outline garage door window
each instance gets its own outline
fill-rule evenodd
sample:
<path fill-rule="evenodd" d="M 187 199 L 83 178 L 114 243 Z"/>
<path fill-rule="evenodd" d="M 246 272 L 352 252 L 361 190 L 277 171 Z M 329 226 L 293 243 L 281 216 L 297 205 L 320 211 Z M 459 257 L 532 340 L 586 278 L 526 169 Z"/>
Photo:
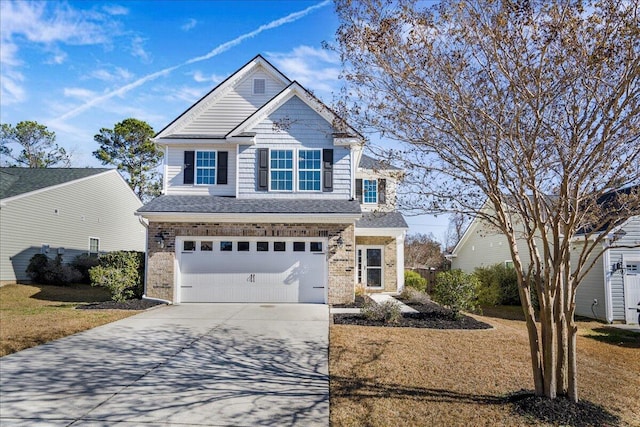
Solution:
<path fill-rule="evenodd" d="M 286 251 L 286 242 L 274 242 L 274 249 L 272 249 L 276 252 L 282 252 Z"/>
<path fill-rule="evenodd" d="M 195 251 L 195 241 L 184 241 L 183 246 L 183 251 Z"/>
<path fill-rule="evenodd" d="M 257 242 L 257 251 L 260 251 L 265 252 L 269 250 L 269 242 Z"/>
<path fill-rule="evenodd" d="M 306 249 L 306 243 L 304 242 L 294 242 L 293 244 L 293 248 L 294 252 L 304 252 Z"/>
<path fill-rule="evenodd" d="M 238 242 L 237 245 L 237 251 L 249 251 L 249 242 Z"/>
<path fill-rule="evenodd" d="M 322 242 L 310 242 L 310 251 L 313 252 L 322 252 Z"/>
<path fill-rule="evenodd" d="M 224 241 L 220 242 L 220 251 L 232 251 L 232 242 L 230 241 Z"/>
<path fill-rule="evenodd" d="M 202 241 L 200 245 L 200 250 L 203 251 L 212 251 L 213 249 L 213 242 L 211 241 Z"/>

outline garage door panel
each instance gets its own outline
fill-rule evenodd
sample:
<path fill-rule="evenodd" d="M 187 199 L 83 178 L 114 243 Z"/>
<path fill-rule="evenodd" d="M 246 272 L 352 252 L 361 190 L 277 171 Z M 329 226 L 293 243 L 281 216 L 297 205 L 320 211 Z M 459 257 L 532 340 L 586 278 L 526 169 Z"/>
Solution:
<path fill-rule="evenodd" d="M 257 251 L 255 243 L 250 245 L 251 251 L 220 251 L 215 249 L 222 246 L 214 242 L 214 251 L 203 251 L 183 252 L 179 254 L 180 288 L 180 302 L 310 302 L 323 303 L 325 299 L 326 257 L 325 253 L 315 253 L 307 251 L 303 252 L 293 252 L 293 241 L 287 241 L 286 246 L 288 250 L 279 252 L 269 251 Z M 233 248 L 237 248 L 237 242 L 233 241 Z M 200 248 L 200 243 L 196 242 L 195 248 Z M 274 245 L 270 243 L 269 248 L 273 249 Z M 207 241 L 213 240 L 208 236 Z"/>

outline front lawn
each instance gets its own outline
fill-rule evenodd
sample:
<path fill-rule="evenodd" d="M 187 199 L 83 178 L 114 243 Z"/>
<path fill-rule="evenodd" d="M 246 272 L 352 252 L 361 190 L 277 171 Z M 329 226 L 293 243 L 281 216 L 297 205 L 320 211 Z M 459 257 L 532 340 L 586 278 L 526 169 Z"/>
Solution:
<path fill-rule="evenodd" d="M 99 301 L 106 301 L 110 299 L 109 293 L 103 288 L 98 288 L 87 285 L 60 286 L 38 285 L 7 285 L 0 288 L 0 357 L 12 353 L 88 329 L 130 316 L 139 312 L 132 310 L 77 310 L 74 308 L 80 304 Z"/>
<path fill-rule="evenodd" d="M 508 401 L 508 396 L 521 390 L 531 390 L 533 386 L 526 329 L 523 321 L 500 318 L 497 310 L 488 316 L 473 316 L 495 327 L 489 330 L 443 330 L 332 325 L 330 330 L 331 426 L 426 426 L 496 426 L 547 425 L 535 415 L 515 413 Z M 640 388 L 640 334 L 614 330 L 596 322 L 580 322 L 578 345 L 579 394 L 581 398 L 601 407 L 619 418 L 619 426 L 640 426 L 640 408 L 637 401 Z M 510 317 L 518 317 L 515 310 Z"/>

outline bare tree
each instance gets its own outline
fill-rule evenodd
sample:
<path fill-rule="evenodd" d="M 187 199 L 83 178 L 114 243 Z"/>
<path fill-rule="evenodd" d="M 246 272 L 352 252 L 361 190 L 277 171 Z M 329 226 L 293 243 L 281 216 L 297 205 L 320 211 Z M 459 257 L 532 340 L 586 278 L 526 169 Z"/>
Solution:
<path fill-rule="evenodd" d="M 448 226 L 445 237 L 445 250 L 448 252 L 452 251 L 455 247 L 460 241 L 469 223 L 469 217 L 460 212 L 456 212 L 450 216 Z"/>
<path fill-rule="evenodd" d="M 444 261 L 440 243 L 430 234 L 424 234 L 419 233 L 406 236 L 404 253 L 405 259 L 405 266 L 411 269 L 424 268 L 438 268 L 442 266 Z"/>
<path fill-rule="evenodd" d="M 583 1 L 539 0 L 444 0 L 431 8 L 416 0 L 336 0 L 341 25 L 337 34 L 347 84 L 341 106 L 352 122 L 401 142 L 393 155 L 405 165 L 415 208 L 431 211 L 450 210 L 479 216 L 506 236 L 518 276 L 519 290 L 526 320 L 536 394 L 553 398 L 564 394 L 577 401 L 575 297 L 577 288 L 596 261 L 589 257 L 602 251 L 603 243 L 611 243 L 614 228 L 626 218 L 639 212 L 638 188 L 628 189 L 640 182 L 640 26 L 638 2 L 621 0 Z M 540 308 L 540 324 L 535 321 L 529 287 L 537 292 Z"/>

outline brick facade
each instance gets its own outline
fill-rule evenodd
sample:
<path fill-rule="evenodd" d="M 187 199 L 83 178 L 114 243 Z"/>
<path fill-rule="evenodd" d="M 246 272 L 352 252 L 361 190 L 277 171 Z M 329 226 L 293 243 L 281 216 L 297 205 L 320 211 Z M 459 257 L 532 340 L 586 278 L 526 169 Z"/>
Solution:
<path fill-rule="evenodd" d="M 360 245 L 364 245 L 383 246 L 383 289 L 371 288 L 367 288 L 367 292 L 397 292 L 397 249 L 396 238 L 392 237 L 386 237 L 358 236 L 356 239 L 356 247 Z"/>
<path fill-rule="evenodd" d="M 145 292 L 146 296 L 171 301 L 176 301 L 175 288 L 175 236 L 247 237 L 291 237 L 308 238 L 317 237 L 328 238 L 328 304 L 351 303 L 354 299 L 355 247 L 354 224 L 306 224 L 234 223 L 195 223 L 173 222 L 150 222 L 148 229 L 147 275 Z M 156 236 L 163 236 L 164 244 L 162 248 L 156 241 Z M 338 245 L 338 239 L 342 237 L 342 245 Z"/>

